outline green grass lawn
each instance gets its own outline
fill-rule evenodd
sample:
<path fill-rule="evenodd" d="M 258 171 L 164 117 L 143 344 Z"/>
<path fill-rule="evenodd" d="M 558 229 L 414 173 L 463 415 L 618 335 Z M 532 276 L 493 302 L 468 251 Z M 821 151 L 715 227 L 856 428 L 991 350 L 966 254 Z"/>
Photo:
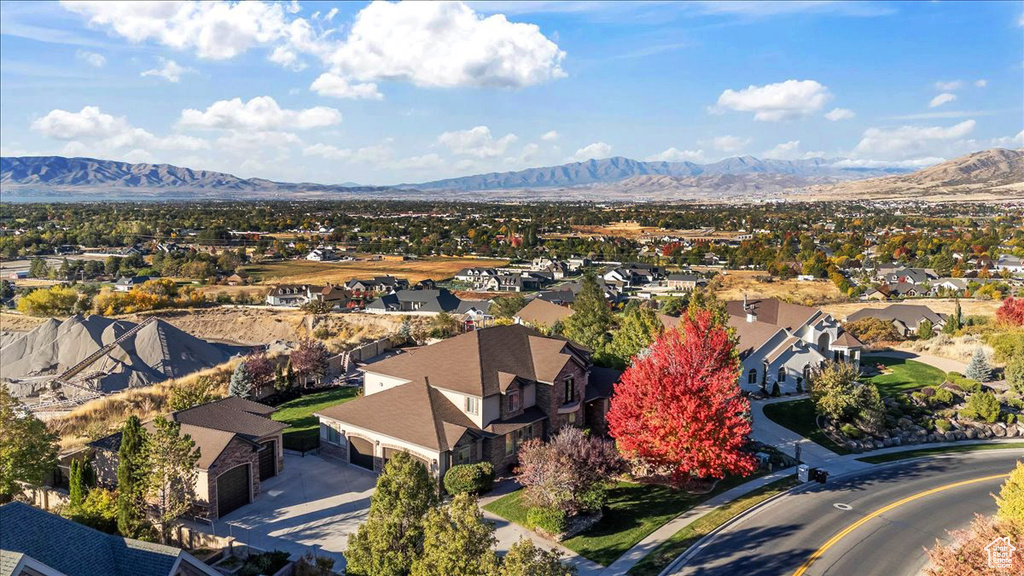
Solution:
<path fill-rule="evenodd" d="M 312 414 L 329 406 L 349 401 L 357 397 L 359 387 L 342 387 L 315 393 L 308 394 L 286 402 L 278 406 L 278 410 L 272 414 L 272 419 L 291 425 L 283 431 L 283 440 L 284 448 L 296 450 L 307 450 L 314 446 L 319 436 L 319 420 Z"/>
<path fill-rule="evenodd" d="M 627 574 L 635 576 L 657 576 L 667 565 L 701 539 L 731 519 L 762 502 L 795 486 L 799 483 L 794 475 L 773 482 L 718 508 L 681 529 L 633 566 Z"/>
<path fill-rule="evenodd" d="M 927 386 L 940 385 L 945 379 L 945 373 L 937 368 L 917 361 L 882 357 L 864 357 L 861 363 L 865 365 L 873 365 L 882 364 L 891 369 L 891 373 L 878 375 L 864 380 L 875 384 L 883 397 L 914 390 Z"/>
<path fill-rule="evenodd" d="M 813 402 L 809 399 L 802 399 L 789 402 L 782 402 L 765 405 L 763 409 L 765 414 L 770 420 L 787 428 L 838 454 L 850 454 L 849 450 L 832 442 L 820 429 L 816 423 L 816 417 Z"/>
<path fill-rule="evenodd" d="M 955 446 L 936 447 L 871 456 L 860 458 L 856 460 L 875 464 L 944 453 L 965 452 L 1005 449 L 1024 449 L 1024 442 L 1010 442 L 1006 443 L 978 444 Z"/>
<path fill-rule="evenodd" d="M 758 476 L 754 475 L 746 478 L 730 477 L 720 482 L 710 494 L 693 494 L 663 486 L 620 482 L 609 488 L 607 505 L 602 520 L 586 531 L 562 542 L 564 546 L 599 564 L 607 566 L 649 534 L 672 519 L 714 495 Z M 520 525 L 526 525 L 527 508 L 522 501 L 522 489 L 486 505 L 485 509 Z"/>

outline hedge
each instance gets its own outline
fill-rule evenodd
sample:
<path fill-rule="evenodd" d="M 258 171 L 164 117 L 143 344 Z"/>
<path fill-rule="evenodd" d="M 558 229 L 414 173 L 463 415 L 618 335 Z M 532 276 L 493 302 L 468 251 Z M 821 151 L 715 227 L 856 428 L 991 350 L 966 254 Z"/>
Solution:
<path fill-rule="evenodd" d="M 477 494 L 488 491 L 493 487 L 494 477 L 493 466 L 488 462 L 479 462 L 481 463 L 454 466 L 447 471 L 444 477 L 443 482 L 446 491 L 452 495 L 464 493 Z"/>
<path fill-rule="evenodd" d="M 545 508 L 535 507 L 529 509 L 527 515 L 528 528 L 539 528 L 552 535 L 563 533 L 567 526 L 567 517 L 563 510 L 556 508 Z"/>

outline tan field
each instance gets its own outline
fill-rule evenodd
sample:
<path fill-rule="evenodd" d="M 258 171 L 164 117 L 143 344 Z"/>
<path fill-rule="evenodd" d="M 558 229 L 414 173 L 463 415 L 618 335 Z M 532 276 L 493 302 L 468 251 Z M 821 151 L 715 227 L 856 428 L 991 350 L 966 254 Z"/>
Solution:
<path fill-rule="evenodd" d="M 685 237 L 714 237 L 729 238 L 735 236 L 736 232 L 721 231 L 719 232 L 705 233 L 701 230 L 695 229 L 686 230 L 678 229 L 671 229 L 649 226 L 645 227 L 636 222 L 617 222 L 602 226 L 596 225 L 572 225 L 573 234 L 547 234 L 543 236 L 553 238 L 575 236 L 604 236 L 628 238 L 633 239 L 645 236 L 654 235 L 661 236 L 665 235 Z"/>
<path fill-rule="evenodd" d="M 412 283 L 427 279 L 441 280 L 453 276 L 458 270 L 468 267 L 495 267 L 507 264 L 506 260 L 446 257 L 434 257 L 407 261 L 365 260 L 338 262 L 316 262 L 304 260 L 292 260 L 280 262 L 274 262 L 247 267 L 245 271 L 262 277 L 262 284 L 295 283 L 323 284 L 328 282 L 340 284 L 355 278 L 366 278 L 378 275 L 390 274 L 394 276 L 407 279 Z"/>
<path fill-rule="evenodd" d="M 883 308 L 897 302 L 871 302 L 834 303 L 822 306 L 823 310 L 831 314 L 838 319 L 845 319 L 849 314 L 865 308 Z M 960 303 L 963 316 L 971 315 L 994 316 L 1001 302 L 988 300 L 961 299 Z M 951 314 L 955 308 L 955 299 L 927 298 L 904 300 L 902 303 L 914 305 L 925 305 L 935 312 L 945 314 Z"/>
<path fill-rule="evenodd" d="M 24 332 L 29 331 L 44 322 L 47 318 L 39 317 L 35 317 L 12 313 L 4 312 L 0 312 L 0 331 L 7 332 Z"/>
<path fill-rule="evenodd" d="M 744 270 L 735 271 L 731 270 L 724 274 L 716 277 L 720 282 L 720 288 L 715 292 L 720 300 L 741 300 L 745 294 L 747 298 L 778 298 L 793 303 L 809 305 L 818 305 L 839 300 L 845 300 L 845 297 L 832 282 L 826 281 L 809 282 L 796 280 L 775 280 L 771 282 L 764 282 L 757 279 L 767 276 L 764 271 Z"/>

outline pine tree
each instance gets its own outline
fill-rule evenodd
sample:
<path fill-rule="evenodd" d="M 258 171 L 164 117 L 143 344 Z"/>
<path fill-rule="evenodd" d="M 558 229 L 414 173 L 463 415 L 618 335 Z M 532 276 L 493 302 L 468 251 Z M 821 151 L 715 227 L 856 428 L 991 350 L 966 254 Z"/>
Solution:
<path fill-rule="evenodd" d="M 198 477 L 198 463 L 200 452 L 191 437 L 180 433 L 181 424 L 159 416 L 154 422 L 156 428 L 155 433 L 151 435 L 148 443 L 149 459 L 149 472 L 148 493 L 155 502 L 160 524 L 162 541 L 167 544 L 171 529 L 178 519 L 190 509 L 195 499 L 195 488 Z"/>
<path fill-rule="evenodd" d="M 245 362 L 240 362 L 236 367 L 230 379 L 228 393 L 232 396 L 237 396 L 243 398 L 248 398 L 251 394 L 252 384 L 250 376 Z"/>
<path fill-rule="evenodd" d="M 123 424 L 117 473 L 118 484 L 117 519 L 118 530 L 124 537 L 137 538 L 148 532 L 148 524 L 146 520 L 146 499 L 148 460 L 146 450 L 146 434 L 137 416 L 133 415 Z"/>
<path fill-rule="evenodd" d="M 71 508 L 79 508 L 84 501 L 87 490 L 83 476 L 82 465 L 80 460 L 76 459 L 71 461 L 69 475 L 69 504 Z"/>
<path fill-rule="evenodd" d="M 986 382 L 990 380 L 991 376 L 991 369 L 986 356 L 982 348 L 978 347 L 975 351 L 965 372 L 965 377 L 982 382 Z"/>
<path fill-rule="evenodd" d="M 942 331 L 945 334 L 950 335 L 954 334 L 962 328 L 962 312 L 958 297 L 955 300 L 955 308 L 954 313 L 947 318 Z"/>
<path fill-rule="evenodd" d="M 573 306 L 573 314 L 564 321 L 564 336 L 577 343 L 589 348 L 597 354 L 603 351 L 606 345 L 606 335 L 612 324 L 612 315 L 596 277 L 592 272 L 588 272 L 583 278 L 581 288 L 575 299 Z"/>
<path fill-rule="evenodd" d="M 920 322 L 918 326 L 917 333 L 918 338 L 923 340 L 927 340 L 933 337 L 934 333 L 933 325 L 930 320 L 925 319 Z"/>

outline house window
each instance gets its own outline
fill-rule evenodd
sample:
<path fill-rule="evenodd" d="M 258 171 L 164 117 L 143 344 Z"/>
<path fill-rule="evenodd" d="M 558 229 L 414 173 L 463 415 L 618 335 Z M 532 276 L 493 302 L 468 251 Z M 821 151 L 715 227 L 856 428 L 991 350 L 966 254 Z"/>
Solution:
<path fill-rule="evenodd" d="M 781 383 L 786 381 L 786 368 L 784 367 L 780 367 L 778 371 L 777 380 L 777 381 Z"/>
<path fill-rule="evenodd" d="M 466 396 L 465 409 L 467 413 L 475 415 L 479 413 L 479 401 L 476 397 Z"/>
<path fill-rule="evenodd" d="M 513 431 L 505 435 L 506 440 L 505 451 L 506 456 L 509 456 L 515 453 L 519 446 L 524 442 L 532 438 L 532 425 Z"/>
<path fill-rule="evenodd" d="M 331 444 L 340 445 L 340 441 L 341 437 L 340 432 L 329 425 L 325 425 L 326 431 L 326 441 Z"/>
<path fill-rule="evenodd" d="M 748 373 L 748 384 L 756 384 L 757 380 L 757 370 L 755 369 L 751 369 Z"/>
<path fill-rule="evenodd" d="M 811 372 L 812 368 L 808 363 L 803 369 L 803 379 L 809 381 L 811 376 Z"/>
<path fill-rule="evenodd" d="M 513 412 L 519 410 L 520 406 L 520 396 L 518 390 L 510 390 L 508 393 L 508 411 Z"/>
<path fill-rule="evenodd" d="M 456 465 L 467 464 L 471 463 L 472 446 L 463 446 L 456 451 L 454 460 Z"/>
<path fill-rule="evenodd" d="M 564 379 L 565 403 L 569 403 L 573 402 L 575 398 L 574 376 L 569 376 Z"/>

